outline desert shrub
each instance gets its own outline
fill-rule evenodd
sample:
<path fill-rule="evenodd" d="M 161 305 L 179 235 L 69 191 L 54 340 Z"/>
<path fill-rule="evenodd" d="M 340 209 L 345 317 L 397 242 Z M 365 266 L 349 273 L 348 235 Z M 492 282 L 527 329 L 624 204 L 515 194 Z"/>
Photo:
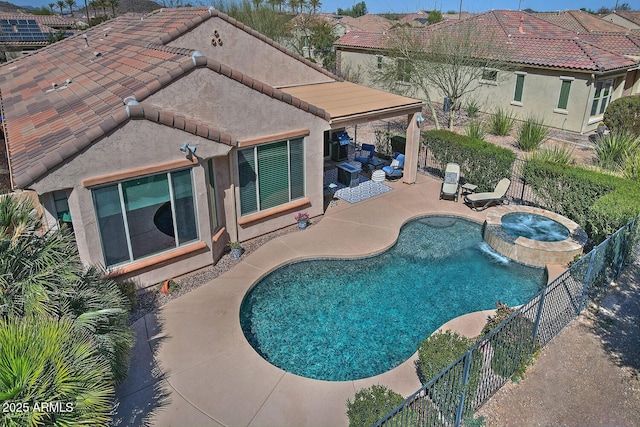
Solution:
<path fill-rule="evenodd" d="M 548 162 L 557 164 L 567 166 L 573 163 L 572 155 L 573 153 L 573 149 L 569 149 L 563 146 L 558 146 L 556 145 L 551 148 L 547 148 L 539 149 L 533 152 L 528 158 L 543 162 Z"/>
<path fill-rule="evenodd" d="M 462 336 L 454 331 L 435 332 L 418 346 L 418 357 L 417 366 L 420 379 L 424 384 L 431 383 L 427 390 L 427 394 L 444 417 L 452 422 L 455 420 L 462 392 L 466 391 L 467 397 L 463 409 L 463 416 L 466 417 L 473 414 L 473 398 L 480 383 L 482 367 L 482 358 L 477 349 L 472 352 L 470 370 L 466 387 L 462 381 L 465 363 L 461 358 L 475 344 L 475 340 Z M 442 375 L 438 376 L 442 371 L 456 361 L 459 361 Z"/>
<path fill-rule="evenodd" d="M 510 320 L 501 326 L 491 337 L 489 341 L 493 352 L 491 359 L 491 366 L 494 373 L 506 378 L 512 378 L 521 376 L 531 362 L 533 344 L 533 335 L 534 325 L 532 321 L 519 313 L 512 317 L 514 309 L 498 301 L 496 307 L 496 314 L 489 317 L 482 331 L 483 335 L 487 335 L 507 319 Z"/>
<path fill-rule="evenodd" d="M 373 386 L 357 391 L 353 402 L 348 399 L 346 404 L 347 406 L 347 414 L 350 427 L 370 427 L 392 410 L 398 405 L 404 401 L 404 397 L 382 385 L 373 385 Z"/>
<path fill-rule="evenodd" d="M 444 369 L 469 350 L 470 347 L 474 344 L 473 340 L 451 331 L 436 332 L 422 342 L 418 348 L 418 359 L 417 363 L 421 380 L 424 384 L 433 378 Z"/>
<path fill-rule="evenodd" d="M 465 110 L 468 117 L 472 118 L 475 117 L 480 110 L 480 108 L 477 102 L 473 100 L 472 100 L 467 103 Z"/>
<path fill-rule="evenodd" d="M 497 108 L 493 114 L 489 118 L 489 130 L 492 134 L 497 135 L 504 136 L 509 134 L 512 129 L 514 125 L 515 121 L 514 117 L 507 111 L 501 108 Z"/>
<path fill-rule="evenodd" d="M 483 140 L 487 133 L 486 125 L 482 120 L 472 119 L 465 128 L 465 134 L 470 138 L 479 140 Z"/>
<path fill-rule="evenodd" d="M 595 140 L 595 150 L 599 166 L 607 170 L 618 171 L 624 168 L 627 157 L 635 155 L 638 151 L 640 144 L 640 139 L 628 132 L 619 130 L 614 130 L 607 134 L 598 135 Z"/>
<path fill-rule="evenodd" d="M 492 191 L 501 178 L 510 177 L 515 155 L 511 150 L 496 146 L 485 141 L 477 140 L 445 130 L 429 131 L 424 133 L 424 140 L 427 145 L 427 149 L 432 153 L 437 162 L 443 165 L 449 162 L 459 163 L 465 181 L 478 185 L 478 191 Z"/>
<path fill-rule="evenodd" d="M 640 181 L 640 149 L 633 154 L 627 157 L 624 164 L 623 175 L 625 178 L 637 181 Z"/>
<path fill-rule="evenodd" d="M 549 132 L 549 128 L 545 126 L 543 120 L 532 116 L 530 116 L 523 122 L 522 122 L 518 128 L 517 139 L 517 143 L 520 148 L 525 151 L 532 151 L 536 149 L 548 138 Z"/>
<path fill-rule="evenodd" d="M 608 105 L 603 117 L 603 120 L 608 128 L 613 131 L 620 131 L 630 133 L 636 137 L 640 137 L 640 95 L 636 95 L 619 98 L 613 101 Z"/>
<path fill-rule="evenodd" d="M 129 302 L 131 310 L 136 306 L 137 302 L 137 290 L 134 282 L 130 281 L 124 281 L 120 282 L 116 282 L 117 286 L 120 290 L 120 291 L 126 298 Z"/>
<path fill-rule="evenodd" d="M 640 189 L 637 182 L 578 167 L 559 165 L 528 158 L 522 171 L 524 178 L 539 200 L 541 205 L 550 208 L 554 211 L 571 219 L 579 224 L 589 235 L 594 242 L 598 243 L 635 217 L 640 213 Z"/>

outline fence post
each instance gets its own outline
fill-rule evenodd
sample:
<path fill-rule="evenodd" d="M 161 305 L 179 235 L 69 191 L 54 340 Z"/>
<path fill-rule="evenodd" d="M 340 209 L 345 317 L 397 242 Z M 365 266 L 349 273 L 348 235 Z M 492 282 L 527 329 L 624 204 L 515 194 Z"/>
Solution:
<path fill-rule="evenodd" d="M 457 410 L 455 424 L 456 427 L 460 427 L 462 422 L 462 418 L 465 399 L 466 392 L 466 388 L 468 381 L 470 366 L 471 359 L 472 355 L 472 350 L 469 350 L 466 355 L 465 360 L 462 382 L 462 391 L 460 397 L 460 402 Z"/>
<path fill-rule="evenodd" d="M 546 286 L 541 292 L 541 296 L 539 302 L 539 307 L 536 316 L 532 337 L 532 341 L 530 353 L 533 353 L 535 349 L 535 342 L 538 334 L 538 330 L 541 317 L 544 305 L 547 288 Z"/>
<path fill-rule="evenodd" d="M 628 255 L 627 251 L 629 250 L 635 224 L 638 218 L 634 218 L 633 220 L 628 223 L 626 227 L 628 228 L 628 234 L 625 239 L 623 244 L 624 246 L 621 252 L 621 257 L 620 261 L 618 265 L 616 265 L 616 269 L 615 280 L 619 277 L 622 271 L 622 267 Z"/>
<path fill-rule="evenodd" d="M 524 196 L 526 184 L 526 180 L 523 173 L 522 172 L 523 167 L 524 169 L 524 164 L 522 160 L 518 163 L 518 174 L 522 182 L 522 188 L 520 202 L 522 204 L 524 204 Z"/>
<path fill-rule="evenodd" d="M 583 290 L 577 314 L 579 315 L 582 311 L 586 294 L 587 289 L 592 271 L 593 265 L 597 251 L 597 246 L 592 251 L 586 276 L 583 288 Z"/>

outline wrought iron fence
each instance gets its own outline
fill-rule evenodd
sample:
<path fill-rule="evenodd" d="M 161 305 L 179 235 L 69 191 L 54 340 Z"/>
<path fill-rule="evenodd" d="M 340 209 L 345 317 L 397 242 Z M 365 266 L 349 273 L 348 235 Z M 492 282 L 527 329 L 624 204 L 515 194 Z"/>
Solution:
<path fill-rule="evenodd" d="M 516 159 L 512 167 L 512 172 L 510 177 L 511 183 L 507 195 L 511 201 L 520 204 L 540 206 L 540 202 L 530 187 L 526 183 L 523 172 L 524 164 L 524 160 L 520 159 Z M 422 145 L 419 152 L 418 161 L 418 170 L 426 174 L 439 178 L 443 178 L 445 164 L 437 162 L 426 145 Z M 464 183 L 464 175 L 462 179 Z"/>
<path fill-rule="evenodd" d="M 640 236 L 640 216 L 612 235 L 575 263 L 560 276 L 485 336 L 465 353 L 378 422 L 375 426 L 459 426 L 467 419 L 506 382 L 526 365 L 536 350 L 543 347 L 586 307 L 603 294 L 607 286 L 620 275 L 626 262 L 632 258 L 631 251 Z"/>

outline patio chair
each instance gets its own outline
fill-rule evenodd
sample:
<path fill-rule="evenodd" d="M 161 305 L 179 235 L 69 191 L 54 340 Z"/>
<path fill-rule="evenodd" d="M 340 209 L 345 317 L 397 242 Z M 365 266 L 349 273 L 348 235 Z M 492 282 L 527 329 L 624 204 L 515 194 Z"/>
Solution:
<path fill-rule="evenodd" d="M 499 204 L 507 202 L 506 194 L 510 186 L 511 181 L 507 178 L 503 178 L 497 184 L 493 192 L 475 193 L 465 195 L 465 203 L 469 204 L 471 208 L 476 210 L 481 211 L 494 204 Z"/>
<path fill-rule="evenodd" d="M 370 161 L 373 157 L 375 149 L 375 145 L 371 144 L 365 144 L 367 143 L 361 145 L 360 155 L 355 155 L 354 160 L 361 163 L 363 169 Z"/>
<path fill-rule="evenodd" d="M 381 169 L 385 172 L 386 177 L 389 179 L 397 179 L 403 176 L 403 171 L 405 158 L 404 154 L 396 152 L 394 155 L 394 159 L 389 166 L 385 166 Z"/>
<path fill-rule="evenodd" d="M 457 202 L 458 198 L 460 183 L 460 166 L 456 163 L 448 163 L 445 168 L 444 176 L 444 180 L 442 184 L 439 198 L 441 199 L 446 196 L 451 197 Z"/>

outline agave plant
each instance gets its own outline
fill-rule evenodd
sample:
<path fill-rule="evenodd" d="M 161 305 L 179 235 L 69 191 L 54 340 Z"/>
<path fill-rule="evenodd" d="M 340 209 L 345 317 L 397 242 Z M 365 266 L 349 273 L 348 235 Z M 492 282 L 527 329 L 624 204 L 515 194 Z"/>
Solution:
<path fill-rule="evenodd" d="M 128 325 L 129 303 L 115 281 L 103 278 L 103 272 L 94 267 L 84 270 L 71 235 L 66 229 L 45 231 L 30 202 L 17 200 L 13 197 L 4 197 L 0 202 L 0 318 L 25 318 L 39 316 L 55 319 L 70 318 L 79 332 L 87 332 L 94 340 L 99 353 L 107 358 L 111 365 L 113 379 L 119 382 L 126 377 L 129 351 L 133 342 L 133 333 Z"/>
<path fill-rule="evenodd" d="M 539 149 L 533 152 L 528 156 L 528 160 L 540 161 L 558 164 L 563 166 L 567 166 L 573 164 L 573 149 L 569 149 L 563 146 L 558 146 L 556 145 L 551 148 L 547 148 Z"/>
<path fill-rule="evenodd" d="M 542 120 L 532 116 L 527 118 L 524 122 L 522 122 L 518 129 L 517 142 L 520 148 L 525 151 L 532 151 L 538 148 L 549 136 L 549 129 Z"/>
<path fill-rule="evenodd" d="M 107 426 L 110 420 L 111 404 L 114 394 L 114 385 L 104 379 L 110 376 L 109 361 L 97 352 L 94 340 L 88 332 L 80 332 L 70 319 L 53 319 L 43 316 L 21 318 L 11 317 L 0 320 L 0 401 L 12 403 L 19 406 L 7 408 L 2 417 L 2 426 L 25 426 L 48 425 L 64 426 L 75 425 Z"/>
<path fill-rule="evenodd" d="M 465 134 L 469 137 L 478 140 L 484 140 L 487 133 L 487 128 L 485 124 L 482 120 L 471 119 L 468 124 L 465 128 Z"/>
<path fill-rule="evenodd" d="M 515 119 L 510 113 L 505 110 L 501 108 L 497 108 L 493 114 L 489 118 L 489 128 L 491 133 L 495 135 L 504 136 L 508 135 L 512 129 L 514 125 Z"/>

